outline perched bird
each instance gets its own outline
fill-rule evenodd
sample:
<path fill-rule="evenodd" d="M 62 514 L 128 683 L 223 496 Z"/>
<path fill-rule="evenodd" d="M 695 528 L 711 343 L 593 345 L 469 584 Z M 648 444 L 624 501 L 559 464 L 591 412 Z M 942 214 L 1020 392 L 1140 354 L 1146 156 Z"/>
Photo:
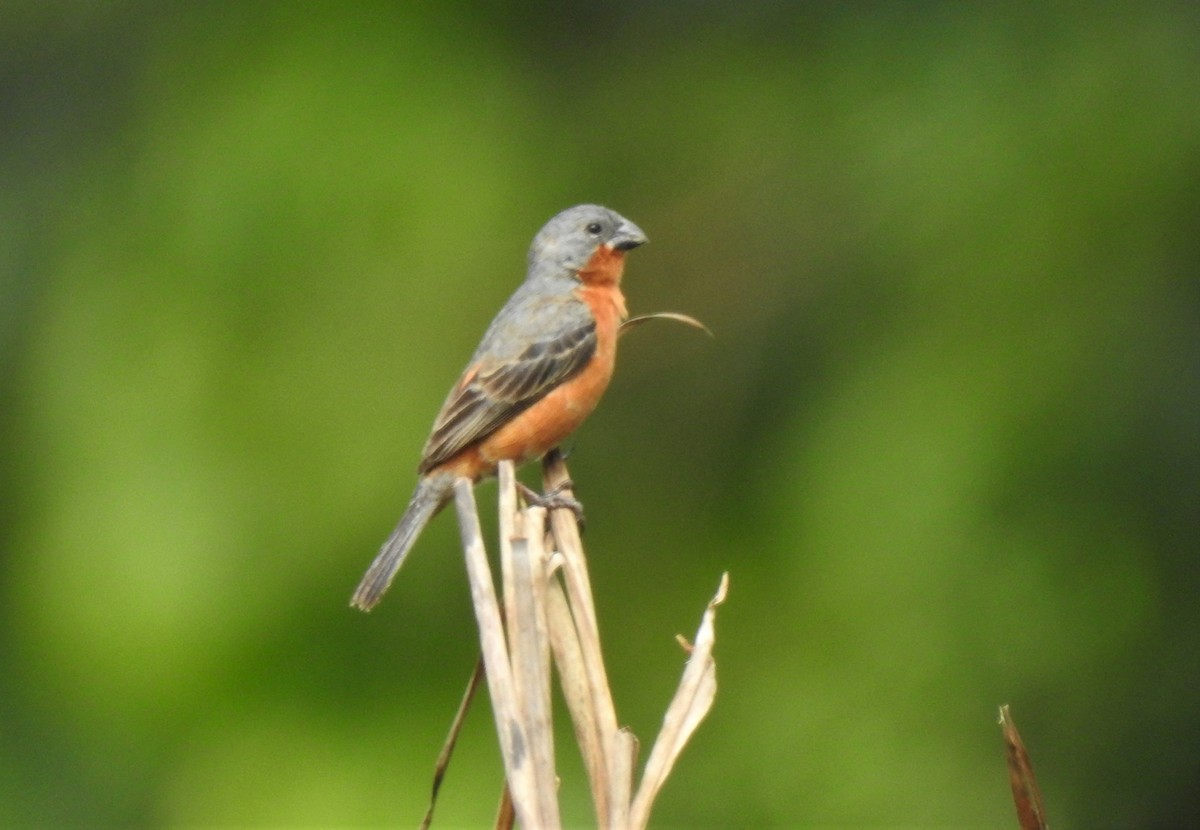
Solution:
<path fill-rule="evenodd" d="M 435 421 L 418 466 L 419 482 L 402 518 L 366 572 L 350 602 L 363 611 L 372 609 L 381 599 L 426 523 L 452 498 L 454 482 L 460 476 L 476 481 L 494 472 L 499 461 L 525 462 L 541 457 L 571 434 L 594 409 L 612 377 L 619 327 L 628 314 L 620 287 L 626 253 L 648 241 L 638 226 L 605 207 L 586 204 L 570 208 L 553 217 L 535 236 L 529 252 L 527 277 L 491 323 L 471 360 L 448 396 Z"/>

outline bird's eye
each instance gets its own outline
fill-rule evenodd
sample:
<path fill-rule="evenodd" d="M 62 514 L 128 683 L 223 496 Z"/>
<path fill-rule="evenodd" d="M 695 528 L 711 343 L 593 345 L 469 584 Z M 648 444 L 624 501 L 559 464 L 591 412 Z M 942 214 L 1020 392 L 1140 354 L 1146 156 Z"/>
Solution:
<path fill-rule="evenodd" d="M 602 225 L 598 222 L 592 222 L 586 226 L 586 230 L 589 234 L 596 235 L 600 233 L 602 229 Z"/>

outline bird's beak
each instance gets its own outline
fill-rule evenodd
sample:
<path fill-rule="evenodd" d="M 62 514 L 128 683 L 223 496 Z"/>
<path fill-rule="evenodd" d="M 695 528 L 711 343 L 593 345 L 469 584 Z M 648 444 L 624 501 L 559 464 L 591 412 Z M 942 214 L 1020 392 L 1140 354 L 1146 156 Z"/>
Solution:
<path fill-rule="evenodd" d="M 614 234 L 607 244 L 610 248 L 624 252 L 631 250 L 647 242 L 647 237 L 640 228 L 628 220 L 624 220 L 617 228 Z"/>

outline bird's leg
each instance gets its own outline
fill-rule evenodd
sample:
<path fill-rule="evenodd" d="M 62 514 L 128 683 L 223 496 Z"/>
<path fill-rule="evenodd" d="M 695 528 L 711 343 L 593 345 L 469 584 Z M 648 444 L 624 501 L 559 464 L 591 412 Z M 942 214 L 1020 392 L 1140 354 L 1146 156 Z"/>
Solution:
<path fill-rule="evenodd" d="M 538 493 L 523 483 L 518 481 L 517 486 L 529 504 L 542 507 L 550 510 L 560 508 L 570 509 L 574 514 L 581 531 L 585 525 L 584 509 L 582 503 L 566 492 L 573 490 L 573 481 L 567 479 L 544 493 Z"/>

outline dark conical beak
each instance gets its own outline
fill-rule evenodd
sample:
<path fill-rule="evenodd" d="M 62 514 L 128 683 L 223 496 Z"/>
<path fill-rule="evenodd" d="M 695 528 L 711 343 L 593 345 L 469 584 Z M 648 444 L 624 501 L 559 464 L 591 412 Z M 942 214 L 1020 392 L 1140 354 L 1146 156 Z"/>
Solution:
<path fill-rule="evenodd" d="M 640 228 L 628 220 L 623 220 L 617 228 L 614 234 L 607 244 L 613 249 L 625 252 L 640 246 L 648 241 L 646 236 Z"/>

